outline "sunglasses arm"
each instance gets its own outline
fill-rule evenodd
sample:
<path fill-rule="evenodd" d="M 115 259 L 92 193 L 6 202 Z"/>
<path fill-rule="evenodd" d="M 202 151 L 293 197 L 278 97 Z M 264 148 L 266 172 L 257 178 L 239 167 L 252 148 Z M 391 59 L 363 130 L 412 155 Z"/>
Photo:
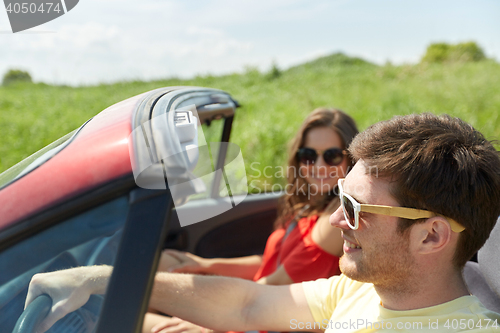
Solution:
<path fill-rule="evenodd" d="M 404 218 L 409 219 L 415 219 L 428 218 L 436 216 L 440 216 L 446 219 L 449 223 L 453 232 L 460 232 L 466 229 L 457 222 L 450 218 L 445 217 L 441 215 L 433 213 L 429 211 L 411 208 L 386 206 L 378 205 L 360 204 L 360 211 L 365 212 L 384 215 Z"/>

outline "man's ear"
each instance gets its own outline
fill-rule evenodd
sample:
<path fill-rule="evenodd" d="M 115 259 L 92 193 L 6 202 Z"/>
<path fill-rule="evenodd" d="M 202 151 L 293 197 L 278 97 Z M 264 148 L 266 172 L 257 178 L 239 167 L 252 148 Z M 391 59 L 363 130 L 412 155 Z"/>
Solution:
<path fill-rule="evenodd" d="M 413 226 L 412 235 L 417 253 L 424 254 L 430 254 L 438 252 L 444 249 L 449 243 L 451 239 L 452 233 L 451 227 L 445 218 L 439 216 L 428 218 L 424 223 L 417 223 Z"/>

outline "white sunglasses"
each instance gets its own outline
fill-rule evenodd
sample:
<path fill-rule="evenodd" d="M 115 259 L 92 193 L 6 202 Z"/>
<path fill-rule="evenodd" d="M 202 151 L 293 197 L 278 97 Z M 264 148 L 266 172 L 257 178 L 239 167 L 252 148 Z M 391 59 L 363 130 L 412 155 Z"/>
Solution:
<path fill-rule="evenodd" d="M 383 215 L 398 217 L 409 219 L 415 219 L 428 218 L 436 216 L 440 216 L 446 219 L 450 224 L 452 231 L 459 233 L 466 229 L 462 225 L 450 218 L 425 210 L 410 208 L 379 205 L 362 204 L 358 203 L 355 199 L 343 191 L 343 185 L 345 178 L 338 179 L 339 195 L 344 216 L 350 228 L 354 230 L 357 230 L 359 226 L 359 213 L 364 212 Z"/>

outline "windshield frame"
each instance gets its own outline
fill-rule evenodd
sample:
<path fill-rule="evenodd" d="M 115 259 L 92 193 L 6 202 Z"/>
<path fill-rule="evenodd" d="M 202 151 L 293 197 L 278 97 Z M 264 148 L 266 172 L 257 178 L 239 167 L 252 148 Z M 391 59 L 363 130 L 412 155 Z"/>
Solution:
<path fill-rule="evenodd" d="M 70 144 L 81 130 L 91 119 L 90 119 L 81 126 L 56 140 L 48 145 L 22 160 L 0 174 L 0 190 L 1 190 L 27 175 L 51 159 Z"/>

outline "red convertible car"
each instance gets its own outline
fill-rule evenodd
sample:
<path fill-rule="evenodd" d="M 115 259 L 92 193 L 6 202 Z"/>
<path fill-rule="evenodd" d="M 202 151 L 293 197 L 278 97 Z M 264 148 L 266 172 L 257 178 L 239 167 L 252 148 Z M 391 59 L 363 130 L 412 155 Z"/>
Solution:
<path fill-rule="evenodd" d="M 115 266 L 106 295 L 93 295 L 83 307 L 62 318 L 48 332 L 79 333 L 140 332 L 161 250 L 167 248 L 189 251 L 204 257 L 235 257 L 262 253 L 274 222 L 279 194 L 247 194 L 243 155 L 237 145 L 229 143 L 232 124 L 238 104 L 229 94 L 219 90 L 194 87 L 172 87 L 158 89 L 136 96 L 105 109 L 76 130 L 36 153 L 0 175 L 0 332 L 32 333 L 48 312 L 52 301 L 44 294 L 23 310 L 28 286 L 33 274 L 84 265 L 106 264 Z M 479 257 L 479 262 L 466 265 L 465 275 L 471 290 L 491 309 L 500 311 L 499 291 L 498 242 L 500 238 L 500 227 L 497 227 Z"/>

